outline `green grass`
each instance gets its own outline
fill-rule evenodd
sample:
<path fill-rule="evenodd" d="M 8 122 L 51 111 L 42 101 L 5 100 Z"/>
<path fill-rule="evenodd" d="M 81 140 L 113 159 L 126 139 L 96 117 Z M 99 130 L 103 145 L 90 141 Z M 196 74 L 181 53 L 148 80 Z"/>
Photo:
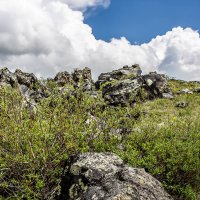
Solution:
<path fill-rule="evenodd" d="M 192 200 L 197 200 L 197 196 L 200 192 L 200 94 L 186 95 L 180 95 L 173 99 L 158 99 L 137 104 L 133 107 L 110 107 L 106 106 L 101 97 L 97 99 L 88 96 L 80 91 L 79 92 L 78 98 L 71 96 L 68 100 L 65 94 L 60 94 L 54 85 L 54 89 L 49 96 L 37 105 L 36 113 L 33 116 L 28 109 L 24 107 L 22 99 L 17 90 L 10 88 L 0 88 L 0 95 L 0 199 L 45 199 L 46 195 L 54 197 L 54 195 L 59 193 L 60 189 L 59 185 L 64 165 L 66 160 L 71 154 L 90 151 L 103 152 L 108 151 L 116 153 L 126 162 L 135 167 L 141 167 L 161 181 L 163 185 L 169 193 L 173 195 L 175 199 Z M 184 88 L 194 88 L 198 84 L 176 81 L 170 81 L 170 84 L 174 91 Z M 187 108 L 176 108 L 176 102 L 185 101 L 189 103 Z M 94 117 L 89 116 L 90 112 Z"/>

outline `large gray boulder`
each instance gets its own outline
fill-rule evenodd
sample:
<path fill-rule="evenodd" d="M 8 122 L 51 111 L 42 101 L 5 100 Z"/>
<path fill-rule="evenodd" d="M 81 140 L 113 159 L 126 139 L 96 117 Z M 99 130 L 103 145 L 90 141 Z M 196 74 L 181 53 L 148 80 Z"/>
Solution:
<path fill-rule="evenodd" d="M 150 175 L 143 169 L 132 168 L 124 164 L 122 160 L 117 156 L 111 153 L 85 153 L 77 156 L 73 156 L 68 160 L 68 164 L 65 171 L 64 177 L 61 183 L 61 195 L 56 199 L 63 200 L 172 200 L 171 196 L 165 192 L 160 182 Z"/>
<path fill-rule="evenodd" d="M 111 81 L 108 81 L 102 85 L 102 95 L 104 99 L 108 104 L 113 105 L 121 105 L 123 106 L 128 104 L 133 105 L 138 100 L 140 101 L 158 98 L 173 98 L 173 96 L 169 88 L 168 89 L 167 81 L 164 75 L 158 74 L 156 72 L 152 72 L 146 75 L 128 76 L 123 77 L 122 76 L 120 80 L 115 79 Z"/>
<path fill-rule="evenodd" d="M 134 103 L 138 94 L 139 90 L 141 86 L 140 82 L 136 79 L 130 80 L 132 79 L 124 79 L 126 80 L 115 81 L 117 82 L 107 83 L 102 89 L 102 95 L 104 99 L 108 104 L 113 105 L 120 105 L 125 106 L 127 103 L 130 104 Z"/>
<path fill-rule="evenodd" d="M 124 66 L 124 67 L 117 70 L 113 70 L 112 72 L 103 73 L 102 72 L 98 78 L 97 82 L 95 84 L 97 88 L 98 89 L 99 89 L 101 85 L 107 82 L 109 82 L 115 80 L 120 80 L 124 79 L 128 77 L 130 78 L 131 77 L 136 77 L 140 75 L 141 75 L 142 71 L 139 65 L 137 64 L 133 65 L 129 67 L 130 66 Z"/>

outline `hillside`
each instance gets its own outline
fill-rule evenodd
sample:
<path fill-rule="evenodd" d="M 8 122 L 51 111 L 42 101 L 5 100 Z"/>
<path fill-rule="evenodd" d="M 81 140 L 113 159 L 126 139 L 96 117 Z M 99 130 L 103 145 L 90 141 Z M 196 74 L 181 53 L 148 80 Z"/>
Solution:
<path fill-rule="evenodd" d="M 150 174 L 161 182 L 166 191 L 176 200 L 200 200 L 200 82 L 188 82 L 169 78 L 155 72 L 145 75 L 141 75 L 142 71 L 137 64 L 130 67 L 126 66 L 112 72 L 101 74 L 96 83 L 92 80 L 90 68 L 85 68 L 81 70 L 77 69 L 71 74 L 67 72 L 59 72 L 54 79 L 39 80 L 32 74 L 25 73 L 19 70 L 13 73 L 6 68 L 0 69 L 0 193 L 0 199 L 64 199 L 62 182 L 66 167 L 72 155 L 81 155 L 88 152 L 94 152 L 98 153 L 109 152 L 119 156 L 127 166 L 138 168 L 144 168 L 146 172 Z M 148 198 L 152 200 L 161 198 Z"/>

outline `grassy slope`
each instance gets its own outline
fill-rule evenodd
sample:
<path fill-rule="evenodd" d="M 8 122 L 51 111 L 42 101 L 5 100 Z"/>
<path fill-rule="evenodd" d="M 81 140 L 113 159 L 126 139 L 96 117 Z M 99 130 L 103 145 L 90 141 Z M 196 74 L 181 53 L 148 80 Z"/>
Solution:
<path fill-rule="evenodd" d="M 0 199 L 44 199 L 46 194 L 51 194 L 59 192 L 59 183 L 64 163 L 68 156 L 73 153 L 92 151 L 110 151 L 116 153 L 125 161 L 134 167 L 142 167 L 161 181 L 167 190 L 174 195 L 175 199 L 193 200 L 197 199 L 197 195 L 200 191 L 200 98 L 200 94 L 186 95 L 185 94 L 178 96 L 174 99 L 159 99 L 136 104 L 134 108 L 106 107 L 101 97 L 97 99 L 90 98 L 81 92 L 78 99 L 72 97 L 68 100 L 55 90 L 49 98 L 44 100 L 39 106 L 36 114 L 33 118 L 27 109 L 23 108 L 20 97 L 17 91 L 9 88 L 9 89 L 0 89 L 0 174 Z M 189 88 L 200 87 L 199 83 L 189 83 L 178 81 L 170 81 L 170 85 L 174 91 L 184 88 Z M 176 108 L 175 106 L 178 101 L 185 101 L 189 103 L 188 107 L 184 108 Z M 94 114 L 95 118 L 91 118 L 87 112 Z M 122 134 L 117 134 L 120 130 Z"/>

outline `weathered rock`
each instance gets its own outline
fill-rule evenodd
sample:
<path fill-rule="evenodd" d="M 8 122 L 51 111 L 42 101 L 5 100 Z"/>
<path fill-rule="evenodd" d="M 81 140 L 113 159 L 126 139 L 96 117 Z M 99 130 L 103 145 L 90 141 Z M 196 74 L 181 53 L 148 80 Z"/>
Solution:
<path fill-rule="evenodd" d="M 27 73 L 23 72 L 19 69 L 17 69 L 14 73 L 17 78 L 18 83 L 21 85 L 27 85 L 25 86 L 29 87 L 34 84 L 38 83 L 38 80 L 36 76 L 32 73 Z"/>
<path fill-rule="evenodd" d="M 37 101 L 46 96 L 45 92 L 44 91 L 45 87 L 39 81 L 35 75 L 31 73 L 25 73 L 18 69 L 13 73 L 8 70 L 7 68 L 4 68 L 0 70 L 0 85 L 5 86 L 7 85 L 8 86 L 14 87 L 18 89 L 23 97 L 24 105 L 30 108 L 35 106 Z"/>
<path fill-rule="evenodd" d="M 17 79 L 16 75 L 9 71 L 8 68 L 2 68 L 0 71 L 0 83 L 3 84 L 5 83 L 11 85 L 13 88 L 17 83 Z"/>
<path fill-rule="evenodd" d="M 136 77 L 140 75 L 141 75 L 142 72 L 140 66 L 136 64 L 129 67 L 130 66 L 125 66 L 122 68 L 117 70 L 113 70 L 112 72 L 105 73 L 101 73 L 99 77 L 98 78 L 97 82 L 95 84 L 97 88 L 98 89 L 99 89 L 101 85 L 107 82 L 114 81 L 112 80 L 117 80 L 126 79 L 127 77 L 131 78 Z"/>
<path fill-rule="evenodd" d="M 174 97 L 172 94 L 168 93 L 163 93 L 162 96 L 163 98 L 168 99 L 173 99 Z"/>
<path fill-rule="evenodd" d="M 184 102 L 178 102 L 176 105 L 176 107 L 180 108 L 184 108 L 188 106 L 189 105 L 188 102 L 182 101 Z"/>
<path fill-rule="evenodd" d="M 86 66 L 83 70 L 79 69 L 75 69 L 73 73 L 72 74 L 73 79 L 75 82 L 79 82 L 83 80 L 83 81 L 86 80 L 92 81 L 91 71 L 92 70 L 87 67 Z"/>
<path fill-rule="evenodd" d="M 27 73 L 20 71 L 22 70 L 17 69 L 14 74 L 16 75 L 19 89 L 21 93 L 26 99 L 26 101 L 34 105 L 41 99 L 45 97 L 46 97 L 46 95 L 45 91 L 46 87 L 41 83 L 33 73 Z"/>
<path fill-rule="evenodd" d="M 152 98 L 158 97 L 162 98 L 163 97 L 163 93 L 170 93 L 170 90 L 167 85 L 167 81 L 164 76 L 165 75 L 157 74 L 156 72 L 152 72 L 146 75 L 142 76 L 143 82 L 143 87 L 147 90 L 149 95 L 149 99 L 154 99 Z"/>
<path fill-rule="evenodd" d="M 130 79 L 124 79 L 126 80 L 118 81 L 117 81 L 113 83 L 107 83 L 102 89 L 102 95 L 105 101 L 109 103 L 111 105 L 121 105 L 123 106 L 127 104 L 127 103 L 130 104 L 134 103 L 140 87 L 142 87 L 141 86 L 137 79 L 132 80 Z"/>
<path fill-rule="evenodd" d="M 193 91 L 193 92 L 198 93 L 200 93 L 200 88 L 195 88 Z"/>
<path fill-rule="evenodd" d="M 75 89 L 77 89 L 81 87 L 84 92 L 87 91 L 94 91 L 95 89 L 94 84 L 92 78 L 91 71 L 92 70 L 86 67 L 83 70 L 79 69 L 75 69 L 73 73 L 71 74 L 65 71 L 66 72 L 61 72 L 57 73 L 57 74 L 54 79 L 58 84 L 60 86 L 65 86 L 67 84 L 73 85 Z"/>
<path fill-rule="evenodd" d="M 187 88 L 185 88 L 177 92 L 179 94 L 193 94 L 193 91 L 192 91 Z"/>
<path fill-rule="evenodd" d="M 162 98 L 173 98 L 172 94 L 167 86 L 167 82 L 164 76 L 153 72 L 142 76 L 141 73 L 142 72 L 139 65 L 134 65 L 130 67 L 125 66 L 121 69 L 112 71 L 112 72 L 101 74 L 96 84 L 97 88 L 102 84 L 102 95 L 106 102 L 111 105 L 120 105 L 124 106 L 128 104 L 133 105 L 137 100 L 142 101 L 147 99 Z M 18 85 L 21 92 L 26 98 L 28 102 L 32 98 L 35 102 L 48 95 L 44 92 L 48 90 L 44 85 L 43 86 L 34 74 L 25 73 L 20 70 L 16 70 L 15 73 L 10 72 L 6 67 L 0 71 L 0 84 L 10 84 L 13 88 L 15 84 Z M 58 83 L 58 85 L 62 87 L 66 87 L 66 84 L 70 84 L 73 86 L 70 90 L 70 95 L 78 96 L 79 89 L 85 92 L 94 97 L 98 97 L 98 93 L 95 89 L 95 86 L 91 76 L 91 70 L 87 67 L 82 70 L 77 68 L 71 75 L 67 72 L 60 72 L 55 76 L 54 81 Z M 60 91 L 63 92 L 62 88 Z"/>
<path fill-rule="evenodd" d="M 132 168 L 124 164 L 122 160 L 117 156 L 111 153 L 87 153 L 72 157 L 68 160 L 68 164 L 65 171 L 61 185 L 61 195 L 56 199 L 63 200 L 115 200 L 158 200 L 172 200 L 171 196 L 165 192 L 160 182 L 154 178 L 150 175 L 146 173 L 144 169 Z"/>
<path fill-rule="evenodd" d="M 73 82 L 72 75 L 66 71 L 62 72 L 57 73 L 57 74 L 54 79 L 58 84 L 58 85 L 63 86 L 66 84 L 72 84 Z"/>
<path fill-rule="evenodd" d="M 146 100 L 144 99 L 165 98 L 173 98 L 173 96 L 170 90 L 167 85 L 167 81 L 164 76 L 155 72 L 153 72 L 146 75 L 141 76 L 131 77 L 127 79 L 121 80 L 114 80 L 110 82 L 105 83 L 102 87 L 102 95 L 105 100 L 106 101 L 111 105 L 123 105 L 132 104 L 138 100 L 136 99 Z"/>

